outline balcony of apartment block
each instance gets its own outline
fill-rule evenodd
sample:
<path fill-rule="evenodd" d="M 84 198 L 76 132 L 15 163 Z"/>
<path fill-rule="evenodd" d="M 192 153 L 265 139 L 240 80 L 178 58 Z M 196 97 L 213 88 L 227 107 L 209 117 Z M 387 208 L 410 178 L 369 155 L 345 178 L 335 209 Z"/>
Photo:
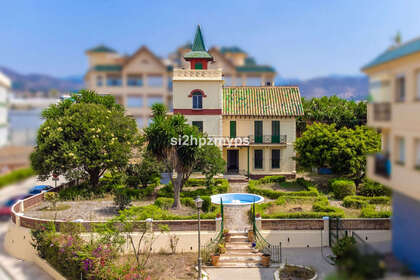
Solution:
<path fill-rule="evenodd" d="M 392 106 L 391 102 L 376 102 L 374 103 L 369 103 L 367 107 L 368 125 L 374 127 L 390 127 L 392 118 Z"/>
<path fill-rule="evenodd" d="M 200 69 L 185 69 L 175 68 L 173 72 L 173 79 L 174 81 L 179 80 L 211 80 L 218 81 L 223 79 L 222 76 L 222 69 L 208 69 L 204 70 Z"/>

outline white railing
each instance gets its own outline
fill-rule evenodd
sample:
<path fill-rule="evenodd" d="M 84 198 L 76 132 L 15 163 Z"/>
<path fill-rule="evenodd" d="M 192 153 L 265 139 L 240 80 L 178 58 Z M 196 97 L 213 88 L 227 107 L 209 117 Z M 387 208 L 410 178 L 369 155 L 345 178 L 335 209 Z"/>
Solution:
<path fill-rule="evenodd" d="M 173 80 L 222 80 L 222 69 L 210 69 L 206 70 L 186 69 L 179 69 L 175 68 L 173 72 Z"/>

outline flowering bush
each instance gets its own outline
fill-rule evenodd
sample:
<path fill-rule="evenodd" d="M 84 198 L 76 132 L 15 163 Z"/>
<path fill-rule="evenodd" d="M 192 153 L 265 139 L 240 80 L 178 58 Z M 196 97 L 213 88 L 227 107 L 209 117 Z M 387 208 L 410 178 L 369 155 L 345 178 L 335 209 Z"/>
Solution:
<path fill-rule="evenodd" d="M 145 267 L 140 267 L 128 261 L 121 263 L 119 253 L 123 241 L 110 234 L 100 234 L 99 238 L 88 242 L 82 239 L 77 231 L 57 233 L 53 225 L 48 226 L 37 230 L 32 230 L 33 240 L 33 245 L 40 257 L 44 259 L 67 279 L 97 279 L 101 280 L 116 279 L 125 279 L 129 280 L 146 279 Z"/>

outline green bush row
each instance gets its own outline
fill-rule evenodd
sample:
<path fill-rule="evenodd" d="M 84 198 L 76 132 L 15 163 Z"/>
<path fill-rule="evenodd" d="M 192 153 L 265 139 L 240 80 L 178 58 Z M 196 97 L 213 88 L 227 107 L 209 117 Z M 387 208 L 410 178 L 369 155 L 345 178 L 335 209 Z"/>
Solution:
<path fill-rule="evenodd" d="M 353 208 L 360 209 L 368 205 L 369 204 L 390 204 L 391 200 L 391 198 L 387 196 L 379 196 L 369 197 L 357 195 L 352 195 L 354 196 L 346 196 L 343 201 L 343 206 L 349 208 Z"/>
<path fill-rule="evenodd" d="M 194 198 L 198 196 L 207 196 L 220 193 L 224 193 L 228 192 L 229 188 L 229 185 L 228 180 L 224 179 L 216 179 L 215 181 L 215 185 L 209 187 L 197 189 L 190 191 L 184 190 L 180 193 L 181 197 L 190 197 Z M 173 187 L 171 182 L 164 187 L 159 190 L 157 194 L 158 197 L 173 197 L 174 195 Z M 196 179 L 194 180 L 198 180 L 200 179 Z"/>
<path fill-rule="evenodd" d="M 265 219 L 284 219 L 289 218 L 287 219 L 314 218 L 322 218 L 326 216 L 333 217 L 343 218 L 344 217 L 344 213 L 338 212 L 322 212 L 309 211 L 305 212 L 289 212 L 291 213 L 284 212 L 272 214 L 262 214 L 261 217 Z"/>
<path fill-rule="evenodd" d="M 362 208 L 360 217 L 363 218 L 387 218 L 391 217 L 392 213 L 392 212 L 388 210 L 384 211 L 376 211 L 375 206 L 373 205 L 368 205 Z"/>
<path fill-rule="evenodd" d="M 314 203 L 312 207 L 312 210 L 316 212 L 335 213 L 340 213 L 344 215 L 344 211 L 341 209 L 340 208 L 329 205 L 329 203 L 328 198 L 324 196 L 320 196 Z"/>
<path fill-rule="evenodd" d="M 309 197 L 315 197 L 319 196 L 319 192 L 318 191 L 315 187 L 311 186 L 307 187 L 307 190 L 304 191 L 286 192 L 277 191 L 269 189 L 259 188 L 258 185 L 261 184 L 261 179 L 259 180 L 253 180 L 249 181 L 248 188 L 248 192 L 260 195 L 265 196 L 271 199 L 276 199 L 280 197 L 286 196 L 288 197 L 295 196 L 300 197 L 304 196 Z"/>
<path fill-rule="evenodd" d="M 282 175 L 278 176 L 266 176 L 258 180 L 260 184 L 277 183 L 281 183 L 286 181 L 286 180 L 285 176 L 281 176 Z"/>
<path fill-rule="evenodd" d="M 174 202 L 174 198 L 160 197 L 155 200 L 154 205 L 164 210 L 170 209 Z M 205 212 L 210 212 L 215 210 L 216 206 L 212 205 L 210 196 L 201 196 L 201 199 L 203 199 L 202 211 Z M 181 204 L 188 207 L 192 208 L 196 208 L 195 204 L 195 200 L 191 197 L 182 197 L 181 200 Z"/>
<path fill-rule="evenodd" d="M 28 178 L 35 175 L 34 169 L 30 168 L 24 168 L 20 169 L 14 170 L 2 176 L 0 176 L 0 188 L 20 181 Z"/>
<path fill-rule="evenodd" d="M 191 215 L 185 215 L 185 216 L 173 214 L 168 211 L 157 206 L 152 204 L 152 205 L 143 206 L 137 207 L 131 207 L 129 211 L 133 211 L 136 213 L 136 217 L 140 220 L 144 220 L 148 218 L 152 218 L 154 220 L 182 220 L 197 219 L 197 214 Z M 202 219 L 214 219 L 219 212 L 217 208 L 216 211 L 204 213 L 200 215 Z"/>
<path fill-rule="evenodd" d="M 302 196 L 283 196 L 276 199 L 275 204 L 277 205 L 283 205 L 289 203 L 298 203 L 309 202 L 313 202 L 317 199 L 316 197 Z"/>
<path fill-rule="evenodd" d="M 391 196 L 392 192 L 389 188 L 377 182 L 373 181 L 369 179 L 366 179 L 361 185 L 358 194 L 362 196 L 372 197 L 379 196 Z"/>

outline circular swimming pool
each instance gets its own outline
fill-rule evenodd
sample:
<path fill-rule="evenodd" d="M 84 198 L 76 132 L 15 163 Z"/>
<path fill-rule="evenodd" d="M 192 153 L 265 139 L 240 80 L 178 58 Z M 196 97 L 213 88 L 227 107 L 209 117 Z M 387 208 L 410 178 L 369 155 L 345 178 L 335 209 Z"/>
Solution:
<path fill-rule="evenodd" d="M 223 194 L 211 195 L 211 202 L 215 204 L 220 204 L 222 200 L 224 205 L 249 205 L 253 203 L 260 203 L 264 201 L 264 197 L 255 194 L 243 193 L 227 193 Z"/>

